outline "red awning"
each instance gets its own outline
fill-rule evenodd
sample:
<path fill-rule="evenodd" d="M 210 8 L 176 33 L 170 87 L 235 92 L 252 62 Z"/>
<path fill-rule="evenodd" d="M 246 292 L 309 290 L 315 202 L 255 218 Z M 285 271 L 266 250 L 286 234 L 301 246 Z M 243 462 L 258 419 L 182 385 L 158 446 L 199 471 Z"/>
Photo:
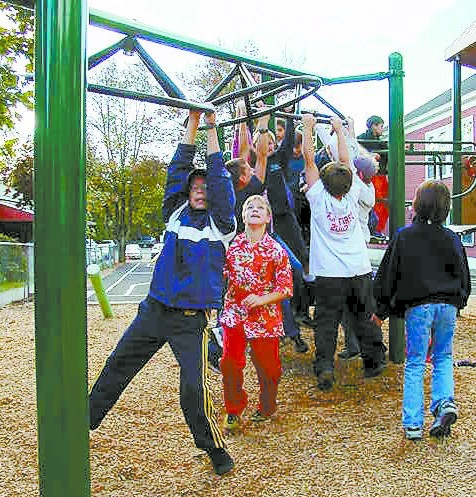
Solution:
<path fill-rule="evenodd" d="M 26 212 L 20 209 L 0 204 L 0 222 L 33 222 L 34 218 L 33 213 Z"/>

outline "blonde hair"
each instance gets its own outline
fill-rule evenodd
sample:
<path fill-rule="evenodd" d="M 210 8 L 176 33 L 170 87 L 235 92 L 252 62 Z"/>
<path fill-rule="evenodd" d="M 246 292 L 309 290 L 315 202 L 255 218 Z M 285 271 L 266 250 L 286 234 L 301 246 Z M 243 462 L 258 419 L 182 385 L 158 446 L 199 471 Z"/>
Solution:
<path fill-rule="evenodd" d="M 248 207 L 248 206 L 252 201 L 256 200 L 260 202 L 266 207 L 267 211 L 270 216 L 272 215 L 271 207 L 267 199 L 261 195 L 253 195 L 249 197 L 245 200 L 245 201 L 242 208 L 242 216 L 244 220 L 245 218 L 245 212 Z"/>

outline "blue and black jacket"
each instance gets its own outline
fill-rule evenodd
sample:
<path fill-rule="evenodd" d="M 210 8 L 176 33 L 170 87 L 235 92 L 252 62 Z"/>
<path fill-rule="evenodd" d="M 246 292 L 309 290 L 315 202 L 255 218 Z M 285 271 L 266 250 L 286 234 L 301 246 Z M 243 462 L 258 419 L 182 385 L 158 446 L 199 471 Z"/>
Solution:
<path fill-rule="evenodd" d="M 169 166 L 163 204 L 163 214 L 166 225 L 163 250 L 157 261 L 149 291 L 149 296 L 168 306 L 187 309 L 200 309 L 221 308 L 222 304 L 223 270 L 227 246 L 236 234 L 235 207 L 235 195 L 230 174 L 225 168 L 221 151 L 207 157 L 207 171 L 206 175 L 207 193 L 207 210 L 195 210 L 190 207 L 187 181 L 188 175 L 193 168 L 192 162 L 196 149 L 195 145 L 179 144 L 174 156 Z"/>

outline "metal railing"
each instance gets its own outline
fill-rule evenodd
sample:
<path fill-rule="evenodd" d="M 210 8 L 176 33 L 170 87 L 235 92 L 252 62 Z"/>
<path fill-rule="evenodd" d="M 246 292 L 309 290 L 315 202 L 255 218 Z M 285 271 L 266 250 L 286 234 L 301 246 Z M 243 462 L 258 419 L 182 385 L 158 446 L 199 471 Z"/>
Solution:
<path fill-rule="evenodd" d="M 7 292 L 12 293 L 12 300 L 27 300 L 34 291 L 34 257 L 33 259 L 34 249 L 32 243 L 0 242 L 0 294 Z"/>
<path fill-rule="evenodd" d="M 0 242 L 0 294 L 7 292 L 12 294 L 12 300 L 27 300 L 34 292 L 34 243 Z M 100 244 L 86 247 L 86 257 L 85 266 L 92 264 L 96 264 L 102 269 L 114 267 L 119 261 L 119 249 L 118 245 Z"/>
<path fill-rule="evenodd" d="M 90 264 L 97 264 L 102 269 L 113 267 L 117 263 L 119 262 L 119 249 L 118 245 L 99 244 L 92 246 L 86 245 L 86 267 Z"/>

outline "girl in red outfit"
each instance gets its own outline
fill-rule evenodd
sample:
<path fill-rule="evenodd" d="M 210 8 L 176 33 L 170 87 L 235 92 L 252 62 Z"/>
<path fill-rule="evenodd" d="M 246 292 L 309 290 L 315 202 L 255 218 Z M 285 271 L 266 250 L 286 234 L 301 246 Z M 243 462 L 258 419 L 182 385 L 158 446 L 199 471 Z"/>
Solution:
<path fill-rule="evenodd" d="M 266 198 L 255 194 L 245 201 L 242 212 L 245 225 L 245 232 L 238 235 L 228 249 L 225 267 L 225 275 L 228 279 L 228 288 L 220 321 L 223 328 L 223 354 L 221 362 L 226 413 L 224 427 L 228 432 L 238 428 L 241 415 L 247 405 L 248 398 L 243 386 L 243 372 L 246 362 L 246 345 L 250 344 L 250 355 L 257 372 L 260 387 L 259 400 L 256 412 L 251 419 L 255 421 L 263 421 L 275 412 L 278 382 L 281 376 L 281 365 L 279 357 L 279 338 L 284 335 L 280 301 L 291 297 L 293 285 L 291 269 L 286 251 L 267 234 L 266 227 L 271 218 L 271 210 Z"/>

